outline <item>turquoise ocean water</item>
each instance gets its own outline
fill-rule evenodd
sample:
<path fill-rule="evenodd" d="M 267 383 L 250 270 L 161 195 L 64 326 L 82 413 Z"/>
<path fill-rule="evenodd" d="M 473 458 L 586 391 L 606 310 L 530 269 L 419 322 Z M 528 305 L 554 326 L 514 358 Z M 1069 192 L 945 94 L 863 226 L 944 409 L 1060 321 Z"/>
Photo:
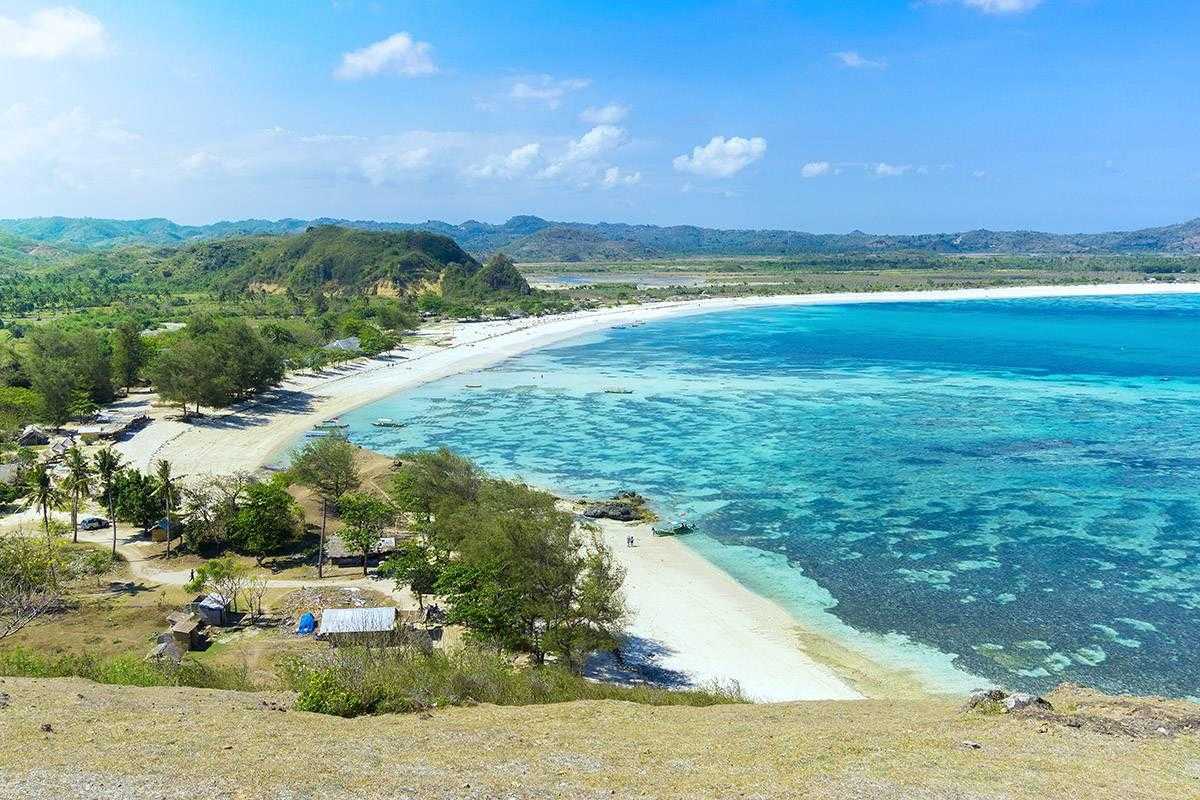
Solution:
<path fill-rule="evenodd" d="M 757 591 L 781 602 L 804 622 L 961 686 L 962 672 L 1033 691 L 1070 679 L 1108 690 L 1200 696 L 1200 297 L 1165 296 L 791 307 L 681 317 L 578 339 L 380 401 L 346 416 L 354 441 L 385 453 L 444 445 L 470 455 L 487 469 L 579 495 L 600 495 L 627 487 L 643 492 L 669 518 L 685 516 L 702 530 L 689 544 Z M 373 428 L 377 416 L 411 421 L 405 429 Z"/>

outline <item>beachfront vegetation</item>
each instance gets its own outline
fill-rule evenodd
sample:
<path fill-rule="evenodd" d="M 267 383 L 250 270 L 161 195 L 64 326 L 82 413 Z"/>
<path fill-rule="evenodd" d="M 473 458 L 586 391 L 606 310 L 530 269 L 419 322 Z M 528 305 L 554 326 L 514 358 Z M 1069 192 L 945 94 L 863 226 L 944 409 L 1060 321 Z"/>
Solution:
<path fill-rule="evenodd" d="M 361 480 L 355 461 L 356 448 L 342 436 L 332 435 L 308 442 L 293 458 L 289 473 L 291 480 L 314 491 L 321 501 L 321 513 L 320 536 L 318 551 L 318 578 L 323 577 L 325 548 L 329 511 L 341 497 L 359 487 Z"/>
<path fill-rule="evenodd" d="M 578 671 L 592 651 L 616 648 L 626 613 L 621 591 L 624 574 L 600 538 L 578 533 L 573 515 L 558 508 L 556 497 L 518 483 L 493 478 L 480 472 L 471 462 L 446 450 L 398 456 L 389 494 L 399 507 L 411 513 L 420 545 L 394 557 L 386 572 L 402 580 L 418 580 L 420 594 L 428 593 L 432 579 L 433 592 L 447 599 L 449 621 L 463 625 L 473 639 L 511 652 L 528 653 L 539 665 L 551 653 L 563 667 Z"/>
<path fill-rule="evenodd" d="M 531 289 L 509 258 L 497 254 L 483 265 L 449 238 L 422 231 L 371 231 L 320 224 L 288 236 L 238 236 L 168 248 L 129 243 L 102 250 L 55 249 L 7 238 L 0 246 L 0 300 L 0 449 L 25 425 L 83 419 L 122 392 L 147 384 L 188 413 L 233 404 L 271 389 L 288 369 L 321 369 L 346 360 L 390 351 L 427 316 L 469 319 L 543 313 L 569 308 L 569 299 Z M 66 224 L 18 226 L 43 236 L 93 238 Z M 104 227 L 120 242 L 123 222 Z M 162 226 L 137 227 L 149 237 Z"/>

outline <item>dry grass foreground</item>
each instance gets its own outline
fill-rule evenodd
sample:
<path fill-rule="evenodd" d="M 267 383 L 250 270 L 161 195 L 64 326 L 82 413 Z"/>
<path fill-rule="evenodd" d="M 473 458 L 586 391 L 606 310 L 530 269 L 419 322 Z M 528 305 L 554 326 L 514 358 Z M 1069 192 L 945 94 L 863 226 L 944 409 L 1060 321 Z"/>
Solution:
<path fill-rule="evenodd" d="M 0 680 L 0 799 L 77 798 L 695 798 L 1190 798 L 1200 797 L 1200 737 L 1173 733 L 1196 725 L 1196 707 L 1187 703 L 1143 702 L 1127 705 L 1080 692 L 1051 696 L 1076 719 L 1134 720 L 1134 731 L 1164 722 L 1170 732 L 1138 735 L 1088 723 L 1078 727 L 1032 716 L 990 716 L 963 712 L 955 699 L 797 703 L 782 705 L 654 708 L 619 702 L 580 702 L 550 706 L 453 708 L 430 714 L 343 719 L 292 711 L 288 695 L 99 686 L 84 680 Z"/>

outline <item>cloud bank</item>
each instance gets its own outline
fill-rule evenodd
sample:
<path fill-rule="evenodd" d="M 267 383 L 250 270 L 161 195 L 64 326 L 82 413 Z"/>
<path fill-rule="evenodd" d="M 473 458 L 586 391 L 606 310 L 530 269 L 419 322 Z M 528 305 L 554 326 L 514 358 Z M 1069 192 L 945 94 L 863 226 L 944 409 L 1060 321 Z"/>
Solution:
<path fill-rule="evenodd" d="M 750 138 L 715 136 L 705 145 L 697 145 L 691 153 L 678 156 L 672 162 L 675 170 L 713 178 L 728 178 L 738 173 L 746 167 L 762 158 L 767 148 L 767 141 L 761 137 Z"/>
<path fill-rule="evenodd" d="M 417 41 L 407 32 L 401 32 L 357 50 L 343 54 L 341 65 L 334 71 L 334 76 L 342 80 L 356 80 L 388 73 L 412 78 L 431 75 L 437 72 L 431 53 L 432 47 L 429 43 Z"/>

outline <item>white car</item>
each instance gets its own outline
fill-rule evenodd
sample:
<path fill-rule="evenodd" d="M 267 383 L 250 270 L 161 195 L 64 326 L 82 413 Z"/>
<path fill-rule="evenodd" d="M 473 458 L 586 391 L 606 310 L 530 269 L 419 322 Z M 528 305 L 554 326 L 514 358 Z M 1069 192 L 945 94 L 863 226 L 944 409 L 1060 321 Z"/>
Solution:
<path fill-rule="evenodd" d="M 79 521 L 79 528 L 87 531 L 104 529 L 109 527 L 110 523 L 106 518 L 90 516 L 84 518 Z"/>

